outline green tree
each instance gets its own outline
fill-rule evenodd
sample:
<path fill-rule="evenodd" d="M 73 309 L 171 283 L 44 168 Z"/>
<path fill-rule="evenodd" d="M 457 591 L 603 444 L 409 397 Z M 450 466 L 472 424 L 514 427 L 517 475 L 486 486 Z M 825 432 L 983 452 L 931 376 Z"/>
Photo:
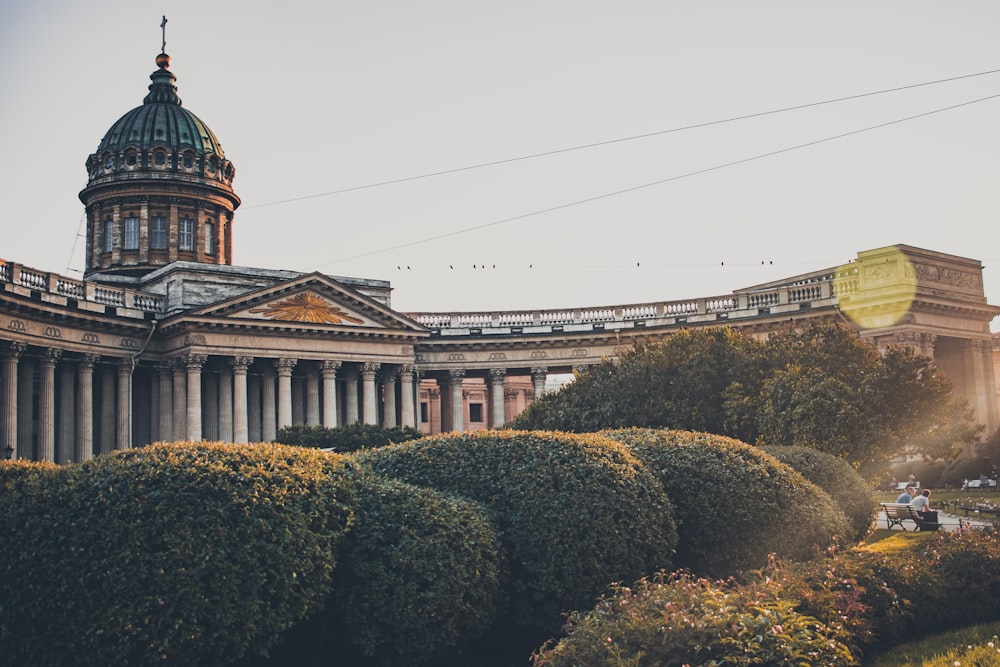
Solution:
<path fill-rule="evenodd" d="M 510 424 L 517 429 L 554 429 L 577 432 L 634 426 L 694 430 L 729 436 L 753 444 L 781 446 L 809 446 L 843 458 L 857 468 L 873 466 L 906 449 L 938 457 L 952 455 L 959 446 L 973 442 L 979 433 L 967 404 L 953 397 L 951 384 L 933 362 L 908 348 L 890 347 L 883 355 L 845 327 L 814 324 L 803 330 L 787 330 L 760 341 L 738 330 L 726 328 L 681 332 L 661 342 L 640 344 L 626 351 L 617 361 L 608 361 L 578 376 L 578 381 L 540 399 Z"/>

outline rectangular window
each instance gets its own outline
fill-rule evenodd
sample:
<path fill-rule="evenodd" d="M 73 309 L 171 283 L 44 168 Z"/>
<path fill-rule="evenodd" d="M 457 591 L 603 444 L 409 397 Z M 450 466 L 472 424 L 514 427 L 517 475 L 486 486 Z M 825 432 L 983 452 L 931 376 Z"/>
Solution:
<path fill-rule="evenodd" d="M 215 255 L 215 224 L 207 221 L 204 226 L 205 240 L 204 246 L 206 255 Z"/>
<path fill-rule="evenodd" d="M 151 219 L 151 230 L 150 245 L 151 249 L 167 249 L 167 218 L 163 216 L 153 216 Z"/>
<path fill-rule="evenodd" d="M 469 403 L 469 420 L 474 423 L 483 422 L 483 404 L 479 403 Z"/>
<path fill-rule="evenodd" d="M 113 251 L 114 243 L 114 225 L 113 221 L 109 219 L 104 221 L 104 251 L 109 253 Z"/>
<path fill-rule="evenodd" d="M 125 250 L 136 250 L 139 246 L 139 217 L 126 217 L 124 220 L 124 242 L 123 246 Z"/>
<path fill-rule="evenodd" d="M 429 423 L 429 412 L 428 407 L 429 407 L 427 402 L 421 402 L 420 407 L 420 417 L 422 423 Z"/>
<path fill-rule="evenodd" d="M 189 218 L 184 218 L 179 221 L 178 237 L 179 249 L 190 251 L 194 250 L 194 220 Z"/>

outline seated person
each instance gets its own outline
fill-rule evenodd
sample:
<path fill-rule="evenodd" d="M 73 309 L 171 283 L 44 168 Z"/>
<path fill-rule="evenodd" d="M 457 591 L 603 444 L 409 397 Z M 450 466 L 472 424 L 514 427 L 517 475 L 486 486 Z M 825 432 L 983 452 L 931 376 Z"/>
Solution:
<path fill-rule="evenodd" d="M 915 508 L 922 519 L 922 523 L 918 527 L 919 530 L 938 530 L 938 512 L 930 509 L 929 502 L 930 490 L 924 489 L 921 494 L 914 497 L 909 503 Z"/>
<path fill-rule="evenodd" d="M 911 486 L 906 486 L 904 493 L 898 496 L 895 502 L 901 504 L 909 504 L 911 501 L 913 496 L 916 492 L 915 488 Z"/>

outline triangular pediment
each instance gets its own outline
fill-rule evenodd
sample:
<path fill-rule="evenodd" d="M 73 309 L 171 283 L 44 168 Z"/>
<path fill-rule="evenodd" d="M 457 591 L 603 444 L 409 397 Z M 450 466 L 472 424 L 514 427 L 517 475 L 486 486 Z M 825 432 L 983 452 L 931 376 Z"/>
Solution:
<path fill-rule="evenodd" d="M 183 320 L 223 320 L 231 324 L 302 328 L 363 329 L 391 329 L 397 331 L 424 331 L 423 327 L 407 317 L 343 284 L 323 274 L 313 273 L 221 301 L 214 304 L 196 309 L 179 316 Z"/>

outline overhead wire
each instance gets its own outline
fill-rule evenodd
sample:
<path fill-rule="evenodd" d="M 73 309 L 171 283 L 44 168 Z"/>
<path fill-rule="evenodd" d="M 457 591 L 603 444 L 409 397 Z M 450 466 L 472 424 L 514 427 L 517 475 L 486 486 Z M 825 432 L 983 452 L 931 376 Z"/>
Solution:
<path fill-rule="evenodd" d="M 815 140 L 677 175 L 651 182 L 617 190 L 541 209 L 408 242 L 335 260 L 320 266 L 328 266 L 431 242 L 513 222 L 540 215 L 570 208 L 703 174 L 822 144 L 867 132 L 945 112 L 998 98 L 1000 93 L 952 105 Z"/>
<path fill-rule="evenodd" d="M 361 185 L 247 206 L 243 209 L 260 208 L 324 197 L 467 171 L 603 146 L 642 139 L 744 120 L 858 99 L 922 87 L 993 74 L 1000 73 L 1000 68 L 986 71 L 896 87 L 774 109 L 645 133 L 545 151 L 531 154 L 496 160 Z"/>

